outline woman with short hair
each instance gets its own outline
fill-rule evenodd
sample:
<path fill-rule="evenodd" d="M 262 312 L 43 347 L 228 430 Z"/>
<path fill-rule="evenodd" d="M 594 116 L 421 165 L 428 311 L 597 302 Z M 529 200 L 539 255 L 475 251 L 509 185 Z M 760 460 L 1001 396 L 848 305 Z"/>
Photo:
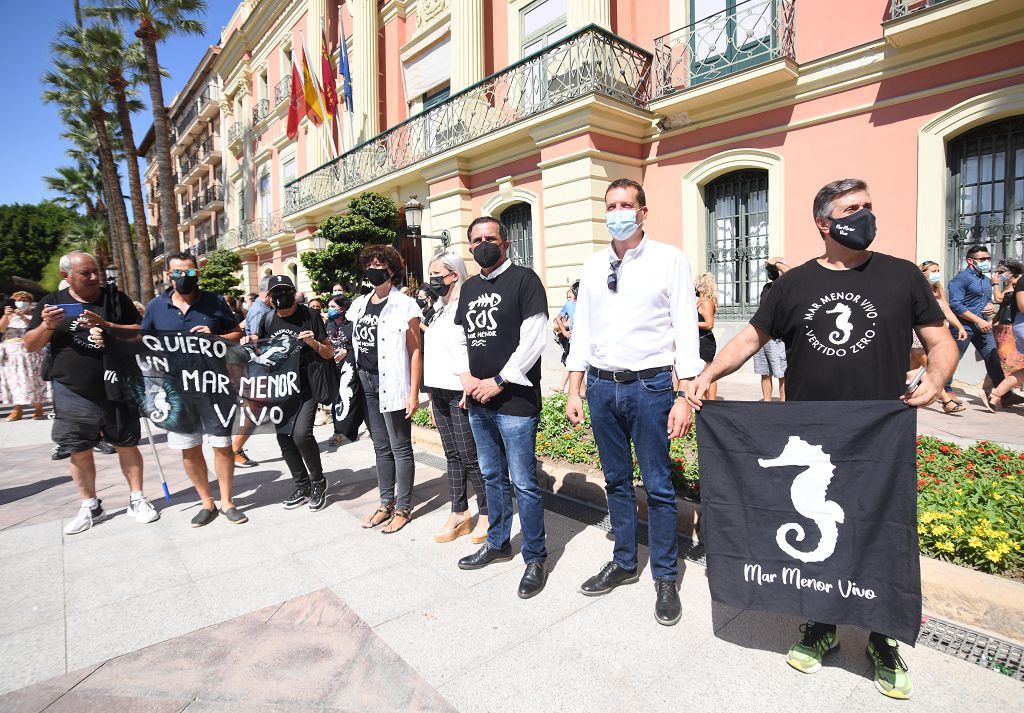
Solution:
<path fill-rule="evenodd" d="M 430 394 L 432 415 L 439 432 L 447 463 L 447 472 L 451 502 L 451 514 L 442 529 L 433 536 L 437 543 L 446 543 L 469 534 L 474 544 L 482 544 L 487 538 L 488 514 L 483 477 L 480 468 L 460 375 L 469 371 L 467 350 L 462 327 L 455 324 L 454 318 L 458 307 L 461 287 L 467 278 L 467 270 L 463 258 L 454 252 L 440 252 L 435 254 L 429 266 L 430 289 L 438 298 L 433 307 L 428 329 L 424 333 L 424 387 Z M 479 518 L 474 529 L 468 503 L 468 483 L 472 484 L 479 508 Z"/>
<path fill-rule="evenodd" d="M 357 370 L 364 393 L 367 425 L 374 445 L 380 504 L 361 524 L 368 529 L 384 524 L 383 533 L 388 534 L 400 531 L 411 520 L 414 465 L 411 437 L 411 419 L 418 407 L 422 372 L 421 351 L 420 308 L 412 298 L 402 293 L 397 287 L 404 275 L 404 261 L 396 249 L 386 245 L 366 245 L 360 255 L 359 264 L 373 289 L 353 302 L 348 315 L 354 325 L 352 342 L 356 355 Z"/>

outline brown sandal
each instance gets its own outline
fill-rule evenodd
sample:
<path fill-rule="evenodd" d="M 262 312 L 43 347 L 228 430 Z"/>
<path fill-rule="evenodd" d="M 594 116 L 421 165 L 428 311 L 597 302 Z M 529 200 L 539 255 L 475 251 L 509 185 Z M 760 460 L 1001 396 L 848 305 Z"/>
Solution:
<path fill-rule="evenodd" d="M 961 402 L 954 399 L 950 399 L 942 402 L 943 406 L 942 407 L 943 412 L 947 414 L 952 414 L 961 412 L 966 410 L 966 406 Z"/>
<path fill-rule="evenodd" d="M 372 529 L 391 520 L 394 514 L 394 504 L 380 505 L 375 512 L 371 516 L 369 520 L 370 524 L 362 523 L 361 526 L 364 529 Z"/>
<path fill-rule="evenodd" d="M 392 534 L 396 533 L 405 527 L 411 520 L 411 508 L 396 509 L 388 522 L 387 526 L 390 526 L 394 519 L 400 517 L 404 519 L 403 523 L 395 529 L 391 530 L 386 529 L 382 529 L 382 534 Z"/>

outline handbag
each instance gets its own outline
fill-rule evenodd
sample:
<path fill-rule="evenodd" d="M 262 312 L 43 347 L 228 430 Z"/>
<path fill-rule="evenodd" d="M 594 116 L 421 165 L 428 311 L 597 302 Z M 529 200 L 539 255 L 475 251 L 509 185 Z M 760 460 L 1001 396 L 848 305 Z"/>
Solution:
<path fill-rule="evenodd" d="M 312 364 L 313 368 L 309 370 L 308 375 L 310 382 L 310 387 L 313 397 L 320 405 L 331 405 L 335 402 L 340 386 L 340 372 L 338 366 L 333 359 L 325 359 L 318 357 Z"/>

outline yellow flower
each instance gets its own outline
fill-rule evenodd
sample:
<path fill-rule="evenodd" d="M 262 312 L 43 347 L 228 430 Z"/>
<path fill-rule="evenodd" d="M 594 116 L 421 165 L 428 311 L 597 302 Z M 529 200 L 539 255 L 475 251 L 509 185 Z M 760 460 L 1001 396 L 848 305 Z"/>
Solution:
<path fill-rule="evenodd" d="M 935 544 L 936 549 L 941 551 L 945 551 L 950 553 L 954 552 L 955 548 L 952 542 L 948 541 L 942 541 Z"/>
<path fill-rule="evenodd" d="M 942 535 L 949 532 L 949 527 L 944 524 L 939 524 L 931 528 L 931 534 L 937 536 Z"/>
<path fill-rule="evenodd" d="M 1002 557 L 1002 555 L 999 551 L 995 549 L 987 550 L 984 556 L 988 559 L 994 563 L 998 563 Z"/>
<path fill-rule="evenodd" d="M 1010 480 L 1011 481 L 1016 480 L 1016 476 L 1012 475 L 1006 475 L 1005 478 L 1006 480 Z"/>
<path fill-rule="evenodd" d="M 1005 555 L 1010 553 L 1011 548 L 1008 544 L 1004 542 L 1005 543 L 999 543 L 996 548 L 1001 554 Z"/>
<path fill-rule="evenodd" d="M 918 525 L 917 529 L 919 535 L 923 535 L 927 533 L 927 528 L 923 525 Z"/>
<path fill-rule="evenodd" d="M 979 549 L 983 547 L 983 543 L 982 543 L 981 539 L 975 536 L 968 539 L 968 545 L 975 549 Z"/>
<path fill-rule="evenodd" d="M 992 496 L 994 500 L 999 500 L 1003 497 L 997 492 L 993 491 Z"/>

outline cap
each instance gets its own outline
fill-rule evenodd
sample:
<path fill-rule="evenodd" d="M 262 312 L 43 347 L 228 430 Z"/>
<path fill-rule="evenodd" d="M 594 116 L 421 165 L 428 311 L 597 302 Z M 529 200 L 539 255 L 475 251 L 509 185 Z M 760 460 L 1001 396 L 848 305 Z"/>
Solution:
<path fill-rule="evenodd" d="M 274 275 L 269 278 L 267 289 L 268 292 L 272 291 L 277 287 L 285 286 L 294 290 L 295 286 L 290 277 L 283 275 Z"/>

